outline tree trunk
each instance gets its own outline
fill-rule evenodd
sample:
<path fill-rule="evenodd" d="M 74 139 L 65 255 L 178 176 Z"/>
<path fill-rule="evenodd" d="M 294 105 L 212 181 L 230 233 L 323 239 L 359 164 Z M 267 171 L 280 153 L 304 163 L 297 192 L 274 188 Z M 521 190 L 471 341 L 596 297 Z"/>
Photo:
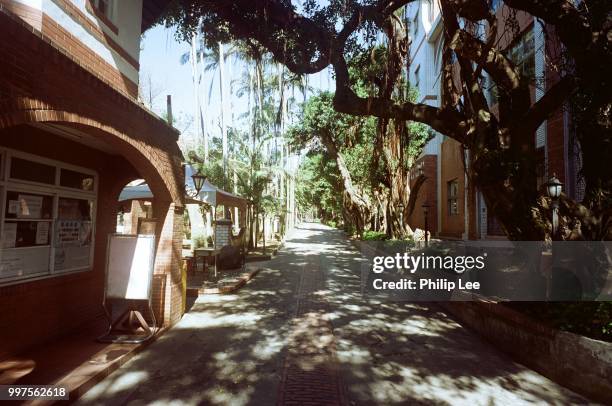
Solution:
<path fill-rule="evenodd" d="M 355 225 L 359 235 L 363 235 L 364 225 L 368 223 L 371 213 L 370 202 L 366 197 L 357 191 L 352 182 L 351 175 L 342 156 L 338 150 L 334 142 L 328 134 L 320 134 L 320 138 L 331 157 L 335 160 L 343 182 L 344 191 L 348 199 L 348 210 L 352 213 L 356 223 Z"/>

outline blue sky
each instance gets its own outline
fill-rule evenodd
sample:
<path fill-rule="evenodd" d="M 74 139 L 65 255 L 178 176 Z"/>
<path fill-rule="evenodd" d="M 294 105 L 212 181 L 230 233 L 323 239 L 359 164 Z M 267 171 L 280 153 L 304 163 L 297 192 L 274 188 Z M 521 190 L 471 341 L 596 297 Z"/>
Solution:
<path fill-rule="evenodd" d="M 189 51 L 189 44 L 185 42 L 180 42 L 175 39 L 174 30 L 159 25 L 147 31 L 141 44 L 140 65 L 140 82 L 148 82 L 149 78 L 157 95 L 154 100 L 153 109 L 158 115 L 166 111 L 166 95 L 172 95 L 173 113 L 178 119 L 176 127 L 192 135 L 196 128 L 193 123 L 194 107 L 194 94 L 192 82 L 191 67 L 188 63 L 182 66 L 180 62 L 181 55 Z M 217 75 L 213 87 L 210 102 L 203 107 L 206 125 L 213 130 L 214 136 L 218 135 L 218 126 L 211 123 L 217 123 L 220 112 L 218 74 L 218 69 L 204 74 L 201 93 L 208 93 L 209 85 L 213 75 Z M 328 71 L 324 71 L 311 76 L 309 80 L 311 86 L 321 89 L 333 88 L 333 79 L 328 77 Z M 235 98 L 233 102 L 234 107 L 234 116 L 237 116 L 246 110 L 247 101 L 246 96 L 241 99 Z M 242 68 L 239 64 L 234 64 L 233 76 L 238 77 Z M 226 66 L 225 74 L 228 74 Z"/>

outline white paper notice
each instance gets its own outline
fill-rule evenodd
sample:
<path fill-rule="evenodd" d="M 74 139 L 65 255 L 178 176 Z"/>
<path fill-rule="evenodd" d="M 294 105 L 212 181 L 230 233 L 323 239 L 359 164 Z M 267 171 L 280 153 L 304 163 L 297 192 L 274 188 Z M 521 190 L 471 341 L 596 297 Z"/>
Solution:
<path fill-rule="evenodd" d="M 17 223 L 5 223 L 3 233 L 2 244 L 3 248 L 11 248 L 15 247 L 16 242 L 17 230 Z"/>
<path fill-rule="evenodd" d="M 17 214 L 19 206 L 19 201 L 17 200 L 9 200 L 8 207 L 8 213 L 11 214 Z"/>
<path fill-rule="evenodd" d="M 2 257 L 0 260 L 0 274 L 3 276 L 7 276 L 22 275 L 24 271 L 23 258 L 21 258 L 18 251 L 14 250 L 10 250 L 3 253 Z"/>
<path fill-rule="evenodd" d="M 36 239 L 35 244 L 40 245 L 49 243 L 48 242 L 48 238 L 50 226 L 49 227 L 49 222 L 44 221 L 42 222 L 38 222 L 37 224 Z"/>
<path fill-rule="evenodd" d="M 42 218 L 42 207 L 43 197 L 39 196 L 18 194 L 19 210 L 16 217 L 25 218 Z"/>

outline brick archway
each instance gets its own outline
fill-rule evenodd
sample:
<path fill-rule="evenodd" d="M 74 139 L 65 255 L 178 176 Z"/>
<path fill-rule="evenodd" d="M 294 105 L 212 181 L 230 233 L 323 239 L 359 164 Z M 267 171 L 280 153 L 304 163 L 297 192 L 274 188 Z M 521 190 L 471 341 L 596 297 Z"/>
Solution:
<path fill-rule="evenodd" d="M 153 205 L 155 216 L 159 220 L 156 235 L 158 241 L 153 292 L 154 307 L 158 317 L 166 325 L 172 324 L 180 319 L 182 306 L 181 276 L 180 269 L 182 234 L 182 212 L 184 205 L 182 155 L 175 141 L 167 131 L 155 131 L 154 125 L 141 125 L 140 133 L 135 127 L 132 134 L 128 135 L 107 124 L 85 116 L 80 113 L 57 109 L 39 108 L 45 104 L 35 99 L 22 97 L 11 100 L 6 99 L 0 103 L 0 131 L 25 124 L 59 124 L 76 129 L 107 144 L 119 153 L 137 171 L 137 175 L 145 179 L 150 186 L 155 197 Z M 123 175 L 116 176 L 104 196 L 99 197 L 101 206 L 114 207 L 121 190 L 126 183 L 134 178 L 135 173 L 129 171 Z M 21 106 L 21 109 L 8 110 L 8 106 Z M 100 252 L 97 256 L 98 261 L 105 256 Z"/>
<path fill-rule="evenodd" d="M 150 134 L 151 128 L 141 129 L 147 133 L 147 139 L 140 139 L 127 135 L 110 125 L 84 115 L 80 112 L 73 112 L 65 110 L 37 108 L 43 106 L 45 102 L 26 97 L 19 97 L 12 100 L 0 102 L 0 130 L 22 124 L 45 123 L 52 123 L 70 126 L 94 137 L 108 144 L 119 151 L 139 172 L 142 177 L 146 179 L 155 195 L 164 200 L 183 206 L 184 197 L 182 188 L 184 184 L 184 176 L 182 168 L 182 154 L 176 142 L 171 143 L 155 141 L 155 137 Z M 22 106 L 27 108 L 8 110 L 9 106 Z"/>
<path fill-rule="evenodd" d="M 154 193 L 153 212 L 158 221 L 156 229 L 157 243 L 153 292 L 154 310 L 166 326 L 181 319 L 183 305 L 180 263 L 181 259 L 184 193 L 183 157 L 177 143 L 178 132 L 128 94 L 107 81 L 87 60 L 79 59 L 59 48 L 51 39 L 0 7 L 0 47 L 0 54 L 7 56 L 0 64 L 0 146 L 94 170 L 99 174 L 93 264 L 87 271 L 26 279 L 0 287 L 0 305 L 18 309 L 19 319 L 0 332 L 0 339 L 5 345 L 0 350 L 0 357 L 23 349 L 75 329 L 78 325 L 101 315 L 105 268 L 107 234 L 115 231 L 117 199 L 125 183 L 134 178 L 145 178 Z M 81 135 L 83 139 L 66 137 L 53 133 L 53 127 Z M 41 306 L 47 310 L 44 314 L 35 310 Z"/>

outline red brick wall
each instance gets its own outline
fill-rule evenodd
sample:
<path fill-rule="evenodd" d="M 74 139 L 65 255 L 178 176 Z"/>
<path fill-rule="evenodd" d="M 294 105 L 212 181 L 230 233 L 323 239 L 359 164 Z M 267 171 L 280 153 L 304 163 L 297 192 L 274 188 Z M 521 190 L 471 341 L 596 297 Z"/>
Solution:
<path fill-rule="evenodd" d="M 565 174 L 565 158 L 564 121 L 562 112 L 560 110 L 547 120 L 547 138 L 548 160 L 548 176 L 552 176 L 553 172 L 561 182 L 566 183 Z"/>
<path fill-rule="evenodd" d="M 515 35 L 516 31 L 513 27 L 508 27 L 508 21 L 509 17 L 512 13 L 511 9 L 502 3 L 500 7 L 497 10 L 496 14 L 498 29 L 497 41 L 496 46 L 499 49 L 504 49 L 511 45 L 521 34 L 517 36 Z M 523 11 L 516 11 L 516 22 L 518 25 L 518 32 L 522 33 L 526 29 L 533 24 L 534 20 L 533 16 Z M 514 21 L 510 22 L 514 24 Z"/>
<path fill-rule="evenodd" d="M 39 31 L 41 30 L 42 24 L 42 12 L 25 4 L 12 0 L 0 0 L 0 9 L 4 8 L 5 10 L 18 16 L 30 25 Z"/>
<path fill-rule="evenodd" d="M 59 25 L 45 14 L 42 17 L 42 33 L 47 36 L 61 49 L 69 53 L 73 56 L 81 63 L 83 67 L 98 75 L 115 88 L 126 93 L 136 99 L 138 95 L 138 85 L 131 80 L 80 41 L 80 40 Z"/>
<path fill-rule="evenodd" d="M 100 77 L 109 84 L 118 90 L 124 92 L 134 98 L 138 97 L 138 85 L 105 60 L 50 17 L 38 10 L 11 0 L 0 0 L 0 5 L 4 5 L 8 9 L 38 30 L 59 48 L 76 59 L 82 66 Z M 138 70 L 139 63 L 124 50 L 114 41 L 91 22 L 78 8 L 68 1 L 63 0 L 58 2 L 64 10 L 83 26 L 87 28 L 90 33 L 109 48 L 113 50 Z"/>
<path fill-rule="evenodd" d="M 443 141 L 441 148 L 441 195 L 440 199 L 441 211 L 441 227 L 440 235 L 444 237 L 461 238 L 465 228 L 464 194 L 465 186 L 465 175 L 462 150 L 461 144 L 454 140 L 448 138 Z M 457 180 L 459 188 L 457 198 L 458 210 L 458 215 L 448 215 L 448 182 L 452 180 Z"/>
<path fill-rule="evenodd" d="M 417 160 L 410 171 L 410 183 L 412 187 L 420 173 L 421 167 L 424 176 L 428 179 L 423 184 L 418 193 L 413 213 L 408 217 L 408 223 L 412 229 L 424 229 L 424 214 L 422 206 L 426 201 L 429 205 L 428 224 L 428 228 L 433 235 L 437 230 L 437 213 L 436 209 L 437 205 L 437 156 L 433 155 L 426 155 Z"/>

